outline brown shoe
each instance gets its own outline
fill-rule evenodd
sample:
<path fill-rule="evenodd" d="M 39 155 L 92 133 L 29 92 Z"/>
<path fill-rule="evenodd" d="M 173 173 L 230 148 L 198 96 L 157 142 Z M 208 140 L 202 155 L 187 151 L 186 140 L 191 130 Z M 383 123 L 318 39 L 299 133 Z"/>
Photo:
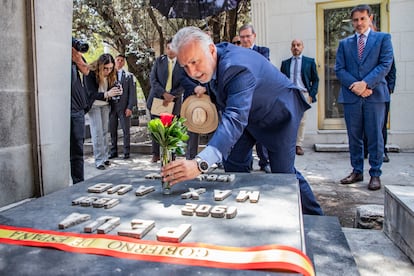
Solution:
<path fill-rule="evenodd" d="M 340 181 L 341 184 L 350 184 L 358 182 L 363 181 L 363 174 L 361 173 L 356 173 L 352 172 L 351 174 L 341 180 Z"/>
<path fill-rule="evenodd" d="M 304 150 L 300 147 L 302 146 L 296 146 L 296 154 L 299 155 L 304 155 Z"/>
<path fill-rule="evenodd" d="M 381 188 L 381 184 L 380 177 L 376 176 L 371 176 L 371 178 L 368 185 L 368 189 L 371 190 L 379 190 Z"/>
<path fill-rule="evenodd" d="M 153 155 L 152 158 L 151 162 L 154 163 L 155 163 L 160 160 L 160 157 L 155 155 Z"/>

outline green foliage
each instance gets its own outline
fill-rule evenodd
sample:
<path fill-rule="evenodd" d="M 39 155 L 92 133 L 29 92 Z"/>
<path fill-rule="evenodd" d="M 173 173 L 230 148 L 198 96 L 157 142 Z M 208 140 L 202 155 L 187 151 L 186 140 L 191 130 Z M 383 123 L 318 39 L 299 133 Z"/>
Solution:
<path fill-rule="evenodd" d="M 185 26 L 197 26 L 201 28 L 208 26 L 213 33 L 215 42 L 228 41 L 236 34 L 237 28 L 242 24 L 250 21 L 250 0 L 240 1 L 239 8 L 219 15 L 210 17 L 204 20 L 170 19 L 164 17 L 155 9 L 151 7 L 148 0 L 73 0 L 73 17 L 72 32 L 75 37 L 87 40 L 91 47 L 90 53 L 86 54 L 88 62 L 92 62 L 103 53 L 102 40 L 114 49 L 114 53 L 124 53 L 127 57 L 126 61 L 130 72 L 134 74 L 146 98 L 149 94 L 150 86 L 149 78 L 152 66 L 156 56 L 163 54 L 166 38 L 173 36 L 177 30 Z"/>

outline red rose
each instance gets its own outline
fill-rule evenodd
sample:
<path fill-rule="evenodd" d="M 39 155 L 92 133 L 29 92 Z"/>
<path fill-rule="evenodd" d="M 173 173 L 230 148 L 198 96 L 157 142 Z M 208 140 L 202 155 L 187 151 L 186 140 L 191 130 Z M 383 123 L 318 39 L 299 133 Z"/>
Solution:
<path fill-rule="evenodd" d="M 161 113 L 160 115 L 160 119 L 162 123 L 165 127 L 168 127 L 172 122 L 175 116 L 173 114 L 165 113 Z"/>

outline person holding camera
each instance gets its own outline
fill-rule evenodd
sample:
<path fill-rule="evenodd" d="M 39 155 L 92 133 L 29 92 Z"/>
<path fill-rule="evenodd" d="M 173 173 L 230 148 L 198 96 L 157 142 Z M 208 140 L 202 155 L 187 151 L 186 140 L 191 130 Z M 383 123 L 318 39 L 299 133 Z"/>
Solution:
<path fill-rule="evenodd" d="M 110 54 L 102 54 L 99 58 L 90 65 L 91 72 L 87 75 L 86 79 L 89 96 L 89 113 L 91 135 L 96 168 L 102 170 L 106 169 L 105 165 L 110 165 L 108 158 L 109 149 L 108 146 L 108 133 L 109 115 L 110 109 L 109 104 L 109 100 L 122 94 L 122 87 L 115 85 L 117 80 L 116 71 L 114 70 L 115 62 L 113 56 Z"/>
<path fill-rule="evenodd" d="M 123 92 L 121 96 L 113 97 L 110 103 L 109 128 L 111 139 L 111 146 L 109 158 L 110 159 L 118 157 L 117 147 L 118 135 L 118 118 L 123 132 L 123 147 L 124 159 L 128 159 L 130 156 L 130 134 L 131 118 L 133 107 L 137 105 L 136 86 L 133 74 L 126 72 L 123 68 L 125 64 L 125 55 L 119 54 L 115 59 L 115 67 L 117 74 L 117 85 L 119 85 Z"/>
<path fill-rule="evenodd" d="M 89 68 L 82 54 L 88 51 L 88 44 L 82 42 L 73 38 L 72 41 L 72 54 L 71 77 L 71 111 L 70 134 L 70 153 L 71 175 L 73 184 L 84 181 L 84 155 L 83 146 L 85 135 L 85 115 L 88 111 L 88 104 L 87 91 L 84 80 L 84 76 L 89 74 Z"/>

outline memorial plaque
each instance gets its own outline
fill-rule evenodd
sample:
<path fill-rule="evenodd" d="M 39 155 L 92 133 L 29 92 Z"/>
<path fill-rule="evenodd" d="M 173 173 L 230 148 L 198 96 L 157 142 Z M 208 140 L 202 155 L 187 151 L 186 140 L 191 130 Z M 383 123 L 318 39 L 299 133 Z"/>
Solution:
<path fill-rule="evenodd" d="M 164 237 L 170 242 L 205 244 L 229 247 L 253 247 L 273 244 L 290 246 L 305 251 L 301 215 L 298 202 L 300 202 L 298 183 L 295 175 L 285 174 L 249 174 L 237 173 L 232 181 L 219 181 L 221 174 L 217 174 L 216 181 L 196 180 L 187 181 L 173 186 L 171 195 L 162 195 L 159 180 L 145 179 L 151 171 L 123 170 L 112 170 L 88 180 L 1 212 L 0 223 L 6 225 L 89 235 L 96 235 L 97 231 L 118 237 L 118 232 L 126 230 L 132 233 L 134 229 L 130 222 L 136 219 L 154 222 L 154 226 L 146 231 L 136 231 L 136 235 L 129 236 L 140 239 L 144 242 L 156 242 Z M 103 271 L 112 272 L 114 268 L 122 268 L 122 274 L 163 275 L 173 274 L 180 275 L 271 275 L 279 273 L 271 271 L 252 270 L 248 271 L 187 265 L 134 260 L 68 252 L 33 247 L 1 245 L 7 248 L 7 254 L 1 254 L 9 274 L 20 275 L 37 274 L 52 275 L 64 267 L 67 274 L 75 275 L 81 273 L 86 275 L 99 274 Z M 153 186 L 155 191 L 139 196 L 132 192 L 120 195 L 116 192 L 102 197 L 120 200 L 115 208 L 107 209 L 90 207 L 99 197 L 91 202 L 87 188 L 100 183 L 112 183 L 114 187 L 130 183 L 135 192 L 142 186 Z M 83 222 L 64 229 L 58 229 L 58 225 L 69 213 L 88 213 L 92 220 L 106 216 L 115 218 L 110 225 L 103 227 L 109 220 L 98 227 L 90 225 L 92 221 Z M 256 197 L 257 202 L 253 204 L 247 198 L 243 203 L 237 200 L 240 191 L 259 192 L 260 198 Z M 181 198 L 181 194 L 204 187 L 205 191 L 196 202 L 191 198 Z M 55 261 L 53 265 L 53 270 L 45 271 L 45 267 L 50 267 L 50 260 L 65 260 L 65 264 Z M 194 214 L 183 215 L 182 209 L 193 210 Z M 226 197 L 214 190 L 231 191 Z M 82 207 L 80 201 L 89 201 L 89 208 Z M 84 230 L 87 225 L 89 231 L 94 230 L 92 234 L 85 234 Z M 218 194 L 223 196 L 219 202 L 215 199 Z M 34 262 L 34 266 L 26 266 L 27 262 Z M 178 228 L 184 224 L 186 228 Z"/>

